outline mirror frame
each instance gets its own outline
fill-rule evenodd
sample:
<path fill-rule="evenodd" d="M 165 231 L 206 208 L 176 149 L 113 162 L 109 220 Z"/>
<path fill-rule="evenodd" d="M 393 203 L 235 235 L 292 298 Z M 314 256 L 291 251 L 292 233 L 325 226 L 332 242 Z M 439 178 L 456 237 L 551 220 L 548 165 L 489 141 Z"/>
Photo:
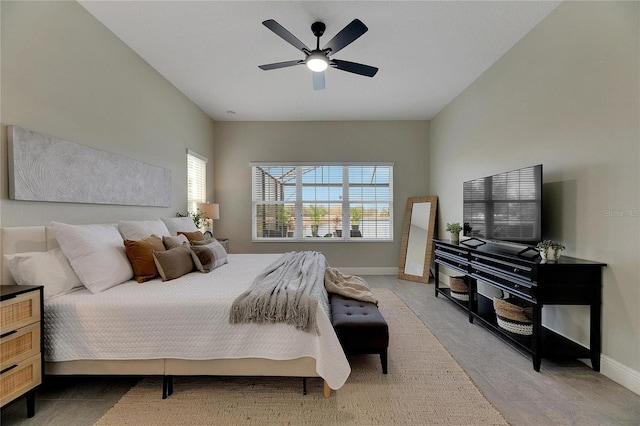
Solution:
<path fill-rule="evenodd" d="M 429 280 L 433 247 L 433 237 L 434 237 L 438 196 L 425 196 L 423 197 L 410 197 L 407 201 L 404 226 L 398 271 L 398 278 L 405 280 L 421 282 L 426 284 Z M 425 252 L 424 266 L 422 275 L 416 275 L 406 274 L 404 268 L 405 268 L 409 234 L 412 214 L 414 204 L 419 203 L 425 203 L 430 201 L 430 213 L 427 234 L 427 246 Z"/>

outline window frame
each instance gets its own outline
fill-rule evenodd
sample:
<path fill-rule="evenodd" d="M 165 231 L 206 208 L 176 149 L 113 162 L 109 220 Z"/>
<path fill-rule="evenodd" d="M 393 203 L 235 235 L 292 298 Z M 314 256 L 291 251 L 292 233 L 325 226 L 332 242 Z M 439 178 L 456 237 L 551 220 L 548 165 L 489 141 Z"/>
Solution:
<path fill-rule="evenodd" d="M 394 242 L 393 187 L 393 162 L 250 162 L 252 176 L 251 181 L 251 200 L 252 242 L 321 242 L 325 243 L 340 242 Z M 388 189 L 388 198 L 384 199 L 384 204 L 388 204 L 388 237 L 381 237 L 351 236 L 350 225 L 350 207 L 355 204 L 364 205 L 383 201 L 379 199 L 350 201 L 349 196 L 350 183 L 349 178 L 349 167 L 384 167 L 389 168 L 388 182 L 379 184 Z M 302 175 L 305 167 L 342 167 L 341 192 L 340 200 L 322 199 L 314 200 L 320 205 L 334 206 L 340 203 L 342 236 L 326 238 L 321 235 L 317 237 L 305 236 L 303 228 L 305 217 L 307 221 L 309 216 L 305 216 L 305 205 L 316 204 L 308 199 L 303 199 L 302 188 L 310 185 L 303 182 Z M 258 200 L 256 192 L 258 181 L 256 167 L 273 167 L 294 168 L 295 180 L 295 200 Z M 293 237 L 283 236 L 258 236 L 258 206 L 271 206 L 286 205 L 290 206 L 294 204 L 293 213 L 294 233 Z M 333 219 L 329 214 L 326 221 L 330 230 Z M 337 183 L 326 183 L 326 186 L 337 186 Z M 352 183 L 350 187 L 357 187 L 358 183 Z M 349 228 L 349 233 L 343 230 Z M 316 184 L 321 187 L 323 183 Z"/>

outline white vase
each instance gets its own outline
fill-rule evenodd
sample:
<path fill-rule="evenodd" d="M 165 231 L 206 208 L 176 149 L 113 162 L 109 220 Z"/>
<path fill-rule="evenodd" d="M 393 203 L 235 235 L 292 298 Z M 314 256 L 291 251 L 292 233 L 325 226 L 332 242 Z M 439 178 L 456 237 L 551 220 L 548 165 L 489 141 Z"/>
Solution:
<path fill-rule="evenodd" d="M 547 248 L 545 249 L 540 249 L 540 253 L 542 260 L 553 261 L 557 261 L 560 256 L 560 251 L 558 251 L 558 255 L 556 257 L 556 251 L 552 248 Z"/>
<path fill-rule="evenodd" d="M 456 244 L 460 243 L 459 242 L 459 233 L 450 232 L 450 242 Z"/>

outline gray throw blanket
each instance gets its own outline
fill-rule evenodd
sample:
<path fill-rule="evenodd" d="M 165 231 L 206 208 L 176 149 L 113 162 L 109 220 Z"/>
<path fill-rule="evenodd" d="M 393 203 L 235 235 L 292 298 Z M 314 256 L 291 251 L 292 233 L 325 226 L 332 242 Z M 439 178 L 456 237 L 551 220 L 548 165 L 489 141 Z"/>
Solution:
<path fill-rule="evenodd" d="M 270 323 L 283 322 L 292 325 L 301 330 L 318 334 L 318 330 L 316 322 L 316 311 L 319 301 L 328 313 L 328 298 L 324 285 L 324 273 L 326 266 L 326 259 L 321 253 L 312 251 L 304 252 L 290 252 L 285 254 L 265 269 L 261 274 L 256 277 L 249 290 L 238 296 L 231 306 L 230 317 L 230 323 L 234 324 L 251 322 L 260 323 Z"/>

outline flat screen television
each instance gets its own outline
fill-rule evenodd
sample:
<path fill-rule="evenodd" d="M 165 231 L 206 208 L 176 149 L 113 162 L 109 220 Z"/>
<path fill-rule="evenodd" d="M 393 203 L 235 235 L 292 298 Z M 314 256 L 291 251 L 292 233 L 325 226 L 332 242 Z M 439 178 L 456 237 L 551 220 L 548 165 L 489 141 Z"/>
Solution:
<path fill-rule="evenodd" d="M 463 185 L 463 235 L 489 241 L 504 241 L 530 245 L 534 245 L 541 240 L 542 232 L 542 164 L 467 181 Z"/>

